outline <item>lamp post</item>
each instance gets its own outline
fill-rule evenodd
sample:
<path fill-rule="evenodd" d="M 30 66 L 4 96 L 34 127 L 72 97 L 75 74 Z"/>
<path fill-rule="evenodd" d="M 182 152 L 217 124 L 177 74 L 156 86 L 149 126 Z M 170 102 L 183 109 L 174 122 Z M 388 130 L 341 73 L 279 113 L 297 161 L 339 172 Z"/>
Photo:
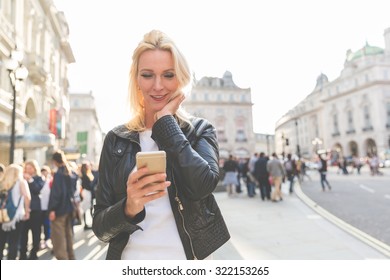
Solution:
<path fill-rule="evenodd" d="M 300 153 L 299 138 L 298 122 L 297 118 L 295 121 L 296 131 L 297 142 L 296 146 L 297 150 L 297 155 L 299 159 L 301 157 Z"/>
<path fill-rule="evenodd" d="M 10 58 L 5 61 L 5 66 L 9 73 L 12 89 L 13 98 L 12 103 L 11 127 L 10 147 L 9 160 L 9 164 L 12 164 L 14 161 L 15 139 L 16 109 L 16 94 L 19 89 L 20 83 L 27 78 L 28 74 L 27 68 L 22 64 L 23 58 L 23 53 L 19 51 L 15 50 L 11 52 Z"/>
<path fill-rule="evenodd" d="M 322 140 L 319 138 L 317 137 L 313 139 L 312 142 L 312 143 L 315 147 L 315 153 L 318 154 L 319 146 L 320 145 L 322 144 Z"/>
<path fill-rule="evenodd" d="M 269 135 L 266 135 L 267 150 L 267 154 L 269 157 L 270 153 L 270 146 L 269 139 Z"/>

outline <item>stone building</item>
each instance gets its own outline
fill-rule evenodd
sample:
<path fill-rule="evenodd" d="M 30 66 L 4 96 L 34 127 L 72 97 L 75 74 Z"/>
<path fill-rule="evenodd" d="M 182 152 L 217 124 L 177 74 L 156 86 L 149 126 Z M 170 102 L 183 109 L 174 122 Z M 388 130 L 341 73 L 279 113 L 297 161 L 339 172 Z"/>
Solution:
<path fill-rule="evenodd" d="M 226 159 L 231 154 L 239 158 L 247 158 L 251 156 L 255 149 L 255 139 L 253 130 L 251 88 L 244 89 L 237 86 L 233 81 L 231 72 L 226 71 L 222 78 L 210 77 L 204 77 L 197 81 L 192 90 L 190 97 L 186 99 L 183 105 L 186 110 L 193 115 L 206 118 L 216 127 L 220 151 L 220 159 Z"/>
<path fill-rule="evenodd" d="M 360 49 L 356 51 L 347 50 L 344 66 L 339 77 L 330 82 L 324 73 L 319 76 L 314 90 L 301 102 L 277 121 L 275 132 L 276 149 L 278 153 L 287 152 L 298 154 L 298 149 L 303 157 L 311 158 L 318 152 L 327 152 L 333 160 L 343 157 L 349 157 L 353 156 L 362 157 L 377 155 L 382 158 L 390 157 L 390 28 L 387 28 L 384 33 L 385 48 L 372 46 L 367 43 Z"/>
<path fill-rule="evenodd" d="M 71 47 L 68 42 L 69 29 L 63 13 L 58 11 L 51 0 L 2 0 L 0 7 L 0 138 L 0 163 L 9 164 L 12 115 L 13 107 L 13 90 L 16 90 L 15 140 L 14 163 L 20 163 L 25 159 L 36 159 L 41 164 L 46 163 L 53 149 L 66 145 L 67 120 L 69 113 L 68 88 L 67 70 L 69 64 L 75 62 Z M 24 56 L 20 63 L 28 69 L 28 77 L 22 82 L 13 83 L 10 78 L 7 63 L 15 51 Z"/>
<path fill-rule="evenodd" d="M 72 93 L 69 95 L 70 99 L 70 109 L 69 122 L 71 125 L 70 131 L 69 129 L 67 146 L 65 150 L 69 159 L 77 161 L 88 160 L 96 165 L 99 163 L 100 155 L 103 143 L 103 135 L 96 112 L 95 99 L 91 91 L 88 93 Z"/>

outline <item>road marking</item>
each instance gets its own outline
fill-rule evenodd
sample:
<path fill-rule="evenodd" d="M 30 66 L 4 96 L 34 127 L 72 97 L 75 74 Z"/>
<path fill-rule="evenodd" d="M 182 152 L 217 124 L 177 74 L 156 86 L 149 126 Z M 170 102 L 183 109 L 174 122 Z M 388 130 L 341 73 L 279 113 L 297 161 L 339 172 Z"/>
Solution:
<path fill-rule="evenodd" d="M 83 260 L 89 260 L 96 254 L 100 251 L 101 247 L 102 246 L 98 245 L 92 249 L 89 254 L 84 257 Z"/>
<path fill-rule="evenodd" d="M 375 190 L 372 189 L 364 185 L 360 184 L 360 188 L 362 188 L 362 189 L 371 193 L 375 193 Z"/>
<path fill-rule="evenodd" d="M 390 199 L 390 195 L 386 194 L 384 197 L 387 199 Z"/>
<path fill-rule="evenodd" d="M 319 215 L 313 214 L 309 215 L 307 215 L 308 220 L 309 219 L 313 219 L 313 220 L 317 219 L 321 219 L 323 218 Z"/>

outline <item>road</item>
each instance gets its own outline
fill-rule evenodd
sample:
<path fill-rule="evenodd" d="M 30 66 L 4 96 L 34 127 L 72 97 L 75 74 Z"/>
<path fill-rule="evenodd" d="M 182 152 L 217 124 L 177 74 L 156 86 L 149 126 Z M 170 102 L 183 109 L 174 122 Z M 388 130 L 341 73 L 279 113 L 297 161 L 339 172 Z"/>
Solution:
<path fill-rule="evenodd" d="M 302 190 L 306 195 L 320 206 L 335 216 L 364 232 L 390 246 L 390 169 L 380 169 L 384 172 L 384 176 L 371 176 L 367 168 L 362 169 L 361 175 L 356 174 L 342 175 L 337 173 L 337 169 L 331 168 L 328 173 L 327 178 L 332 187 L 331 191 L 322 191 L 319 179 L 319 175 L 317 171 L 309 171 L 312 181 L 306 179 L 301 185 Z"/>

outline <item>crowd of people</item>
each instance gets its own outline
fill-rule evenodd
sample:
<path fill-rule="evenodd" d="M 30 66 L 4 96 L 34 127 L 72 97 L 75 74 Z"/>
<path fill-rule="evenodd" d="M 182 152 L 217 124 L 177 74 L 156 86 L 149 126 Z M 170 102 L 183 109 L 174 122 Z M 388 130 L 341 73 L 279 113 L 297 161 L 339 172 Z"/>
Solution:
<path fill-rule="evenodd" d="M 16 260 L 38 260 L 38 251 L 47 248 L 51 250 L 56 259 L 75 259 L 73 247 L 74 205 L 79 204 L 83 217 L 84 230 L 89 230 L 93 227 L 87 223 L 87 214 L 92 215 L 94 194 L 98 179 L 97 171 L 92 170 L 92 164 L 88 161 L 83 161 L 80 165 L 73 162 L 68 162 L 62 151 L 55 151 L 52 156 L 52 160 L 49 164 L 40 166 L 36 160 L 27 160 L 22 164 L 11 164 L 7 166 L 0 164 L 0 192 L 3 209 L 7 199 L 12 199 L 15 205 L 16 213 L 0 223 L 0 253 L 1 259 Z"/>
<path fill-rule="evenodd" d="M 294 158 L 290 153 L 285 157 L 279 156 L 275 153 L 269 156 L 263 152 L 255 153 L 251 158 L 245 159 L 237 159 L 230 155 L 228 159 L 223 163 L 222 169 L 224 172 L 224 178 L 222 183 L 226 188 L 227 193 L 231 197 L 237 196 L 237 194 L 242 192 L 241 186 L 243 182 L 247 189 L 247 193 L 249 197 L 254 197 L 258 188 L 261 200 L 269 200 L 273 202 L 278 202 L 283 200 L 283 196 L 281 190 L 282 183 L 287 182 L 289 185 L 289 193 L 293 193 L 295 180 L 301 182 L 306 179 L 312 181 L 311 177 L 307 172 L 306 160 L 302 158 Z M 327 168 L 326 160 L 322 156 L 318 156 L 317 162 L 321 180 L 321 185 L 324 191 L 327 184 L 329 190 L 331 189 L 330 185 L 326 178 Z"/>
<path fill-rule="evenodd" d="M 263 152 L 259 153 L 255 153 L 251 158 L 241 159 L 234 158 L 231 154 L 228 159 L 223 162 L 222 169 L 224 173 L 223 184 L 229 196 L 233 197 L 242 192 L 241 185 L 245 184 L 247 188 L 247 193 L 249 197 L 254 197 L 256 193 L 256 189 L 259 189 L 261 199 L 275 202 L 283 200 L 281 190 L 281 184 L 286 181 L 289 185 L 289 192 L 293 193 L 294 184 L 296 180 L 301 182 L 306 179 L 310 181 L 313 180 L 307 172 L 309 168 L 307 160 L 303 158 L 293 157 L 290 153 L 285 156 L 274 153 L 270 156 L 266 155 Z M 310 169 L 318 170 L 322 191 L 331 190 L 332 188 L 327 178 L 328 169 L 329 165 L 338 166 L 337 174 L 341 174 L 346 175 L 355 173 L 359 175 L 363 166 L 368 165 L 371 176 L 384 174 L 379 169 L 379 160 L 377 156 L 368 157 L 363 160 L 355 156 L 349 159 L 343 157 L 333 162 L 326 154 L 318 154 L 314 160 L 314 167 L 310 165 Z"/>

